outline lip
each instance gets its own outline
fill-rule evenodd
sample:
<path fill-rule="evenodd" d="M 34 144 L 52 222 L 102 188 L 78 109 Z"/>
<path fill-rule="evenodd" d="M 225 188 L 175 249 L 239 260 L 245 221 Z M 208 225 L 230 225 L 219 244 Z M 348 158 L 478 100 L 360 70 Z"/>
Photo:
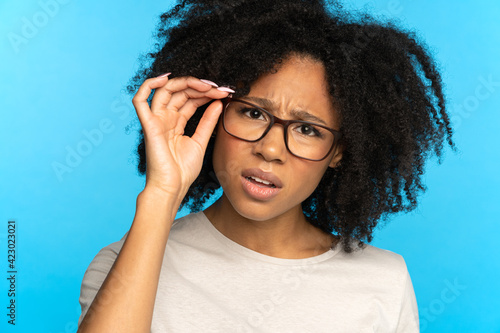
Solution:
<path fill-rule="evenodd" d="M 242 176 L 245 178 L 251 176 L 257 177 L 263 180 L 273 183 L 276 188 L 280 188 L 284 187 L 281 181 L 277 176 L 270 172 L 266 172 L 260 169 L 256 168 L 249 168 L 251 169 L 246 169 L 242 171 Z"/>
<path fill-rule="evenodd" d="M 244 191 L 252 198 L 261 201 L 266 201 L 270 200 L 276 196 L 280 192 L 283 185 L 281 181 L 278 177 L 271 173 L 265 172 L 259 169 L 247 169 L 242 172 L 241 180 Z M 273 183 L 275 187 L 270 187 L 265 185 L 261 185 L 254 182 L 248 180 L 247 177 L 251 177 L 249 176 L 254 176 L 266 181 Z"/>

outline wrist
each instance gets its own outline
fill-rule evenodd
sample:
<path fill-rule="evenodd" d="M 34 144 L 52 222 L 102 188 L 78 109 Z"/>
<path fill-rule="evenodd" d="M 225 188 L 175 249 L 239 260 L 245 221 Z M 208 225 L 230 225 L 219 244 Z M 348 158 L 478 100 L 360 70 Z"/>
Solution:
<path fill-rule="evenodd" d="M 184 197 L 187 192 L 187 188 L 185 191 L 179 190 L 177 191 L 164 189 L 164 188 L 146 183 L 146 185 L 142 191 L 139 194 L 140 197 L 146 197 L 151 200 L 155 200 L 171 202 L 182 202 Z"/>
<path fill-rule="evenodd" d="M 140 192 L 137 198 L 137 207 L 146 208 L 144 209 L 150 213 L 155 212 L 171 212 L 166 217 L 171 219 L 173 221 L 180 206 L 184 197 L 184 195 L 180 193 L 176 194 L 169 193 L 161 189 L 154 187 L 150 187 L 146 186 L 142 192 Z"/>

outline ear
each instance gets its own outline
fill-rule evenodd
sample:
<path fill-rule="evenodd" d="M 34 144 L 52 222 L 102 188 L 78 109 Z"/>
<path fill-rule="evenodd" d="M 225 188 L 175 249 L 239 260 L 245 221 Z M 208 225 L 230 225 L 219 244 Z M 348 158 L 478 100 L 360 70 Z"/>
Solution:
<path fill-rule="evenodd" d="M 330 168 L 334 168 L 338 165 L 342 158 L 342 154 L 344 149 L 344 146 L 340 144 L 335 147 L 335 149 L 334 154 L 330 162 L 329 166 Z"/>

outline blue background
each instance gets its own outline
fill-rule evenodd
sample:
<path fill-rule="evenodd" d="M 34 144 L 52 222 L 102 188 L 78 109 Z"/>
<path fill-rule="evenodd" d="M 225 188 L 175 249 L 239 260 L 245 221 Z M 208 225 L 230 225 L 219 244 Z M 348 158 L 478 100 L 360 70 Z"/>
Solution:
<path fill-rule="evenodd" d="M 88 265 L 99 249 L 121 238 L 129 227 L 134 216 L 136 196 L 144 186 L 144 179 L 136 174 L 134 150 L 137 138 L 135 112 L 123 88 L 138 67 L 138 55 L 150 49 L 158 15 L 172 5 L 171 1 L 58 1 L 58 8 L 44 6 L 54 0 L 26 1 L 2 0 L 0 4 L 0 108 L 1 112 L 0 151 L 0 296 L 0 332 L 75 332 L 80 311 L 78 301 L 81 280 Z M 416 29 L 430 47 L 442 69 L 456 134 L 455 138 L 459 151 L 456 155 L 448 149 L 440 166 L 434 158 L 428 165 L 425 180 L 428 189 L 415 212 L 396 216 L 376 233 L 374 245 L 402 254 L 409 268 L 418 301 L 422 332 L 500 332 L 500 255 L 497 239 L 500 233 L 499 216 L 500 159 L 498 146 L 500 85 L 500 25 L 500 4 L 497 0 L 463 1 L 358 0 L 346 2 L 346 8 L 366 10 L 398 20 L 400 25 Z M 15 329 L 7 324 L 7 219 L 17 220 L 17 316 Z M 66 164 L 70 151 L 79 149 L 87 154 L 79 160 L 72 160 L 72 167 L 58 173 L 54 169 L 55 163 Z M 102 132 L 102 139 L 96 136 L 90 145 L 85 133 Z"/>

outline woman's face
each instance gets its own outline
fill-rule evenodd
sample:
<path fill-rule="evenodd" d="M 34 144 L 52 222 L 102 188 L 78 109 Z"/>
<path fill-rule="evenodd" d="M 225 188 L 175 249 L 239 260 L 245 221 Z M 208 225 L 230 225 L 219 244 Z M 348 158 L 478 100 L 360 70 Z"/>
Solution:
<path fill-rule="evenodd" d="M 251 220 L 261 221 L 277 217 L 292 210 L 301 211 L 301 203 L 314 191 L 327 168 L 333 167 L 340 161 L 341 155 L 340 149 L 331 153 L 327 158 L 321 161 L 309 161 L 294 156 L 286 149 L 283 126 L 275 124 L 263 139 L 256 142 L 247 142 L 233 137 L 226 133 L 222 126 L 218 126 L 213 158 L 214 169 L 224 191 L 225 196 L 240 215 Z M 262 107 L 281 119 L 311 120 L 306 117 L 298 118 L 296 111 L 306 112 L 311 115 L 322 120 L 328 127 L 338 130 L 340 126 L 337 114 L 333 108 L 325 77 L 325 71 L 322 64 L 309 58 L 291 56 L 276 73 L 263 75 L 251 87 L 249 94 L 242 98 Z M 273 182 L 271 186 L 262 183 L 257 179 Z"/>

